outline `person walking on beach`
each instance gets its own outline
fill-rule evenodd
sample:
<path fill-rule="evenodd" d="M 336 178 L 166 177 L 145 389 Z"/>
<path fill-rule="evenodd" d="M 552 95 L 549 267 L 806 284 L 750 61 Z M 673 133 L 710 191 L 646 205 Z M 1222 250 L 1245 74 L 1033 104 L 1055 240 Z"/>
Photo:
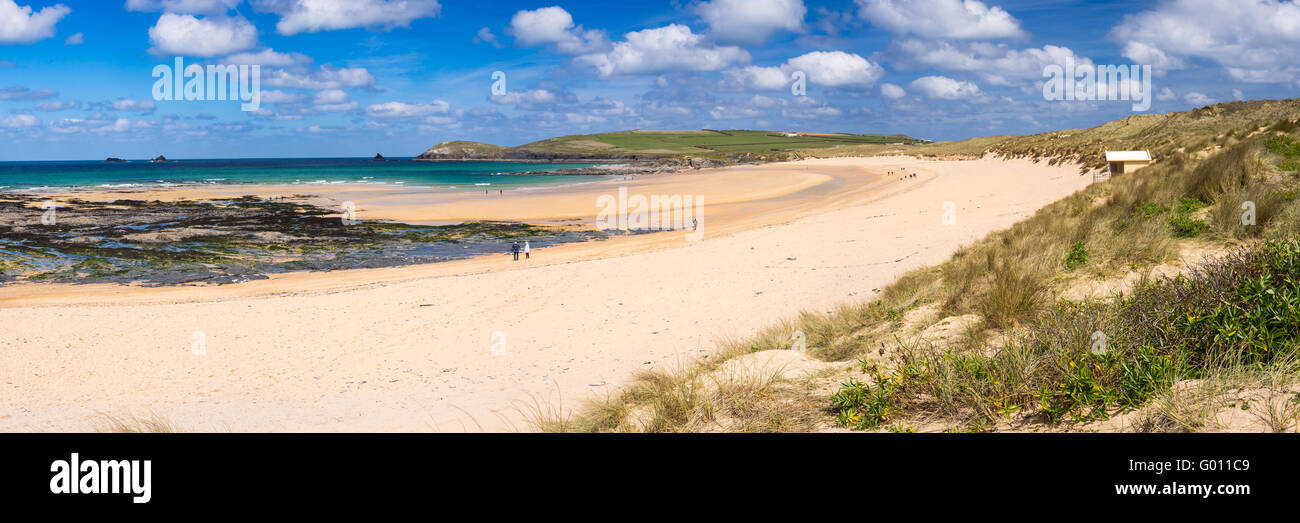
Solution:
<path fill-rule="evenodd" d="M 512 248 L 511 248 L 513 256 L 514 261 L 518 261 L 521 248 L 517 241 L 512 244 Z"/>
<path fill-rule="evenodd" d="M 523 252 L 525 256 L 525 260 L 530 259 L 530 252 L 531 250 L 529 241 L 525 241 L 523 245 Z"/>

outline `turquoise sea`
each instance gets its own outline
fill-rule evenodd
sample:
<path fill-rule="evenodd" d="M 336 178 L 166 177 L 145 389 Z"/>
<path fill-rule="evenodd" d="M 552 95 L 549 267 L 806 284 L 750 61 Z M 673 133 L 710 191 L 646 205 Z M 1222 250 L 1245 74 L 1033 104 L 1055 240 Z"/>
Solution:
<path fill-rule="evenodd" d="M 302 158 L 298 159 L 192 159 L 153 163 L 146 160 L 134 160 L 126 162 L 78 161 L 0 162 L 0 192 L 35 192 L 73 188 L 112 188 L 209 184 L 312 184 L 321 183 L 344 184 L 385 184 L 441 190 L 458 190 L 493 187 L 503 189 L 593 181 L 596 177 L 577 175 L 546 175 L 550 171 L 593 166 L 585 164 L 490 162 L 420 162 L 405 158 L 395 158 L 380 162 L 367 158 Z"/>

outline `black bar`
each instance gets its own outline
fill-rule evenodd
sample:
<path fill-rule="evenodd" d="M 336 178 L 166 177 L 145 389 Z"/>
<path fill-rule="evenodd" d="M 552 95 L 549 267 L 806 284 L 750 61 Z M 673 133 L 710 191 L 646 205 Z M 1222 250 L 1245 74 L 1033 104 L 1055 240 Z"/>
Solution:
<path fill-rule="evenodd" d="M 636 505 L 695 499 L 708 505 L 743 495 L 747 505 L 766 501 L 855 506 L 868 501 L 890 503 L 919 496 L 938 503 L 937 510 L 968 503 L 1002 503 L 1059 510 L 1079 503 L 1181 508 L 1281 505 L 1295 496 L 1296 436 L 1280 435 L 994 434 L 990 435 L 856 434 L 808 435 L 549 435 L 195 434 L 49 434 L 0 436 L 0 457 L 6 464 L 0 483 L 0 499 L 10 505 L 89 508 L 164 514 L 159 509 L 203 506 L 252 507 L 267 503 L 318 509 L 335 506 L 421 506 L 435 498 L 447 503 L 487 502 L 517 509 L 536 503 L 580 506 L 592 499 L 621 499 Z M 134 494 L 51 493 L 51 464 L 75 454 L 81 460 L 150 460 L 149 502 L 133 503 Z M 1116 485 L 1177 485 L 1248 486 L 1249 494 L 1176 494 L 1118 495 Z"/>

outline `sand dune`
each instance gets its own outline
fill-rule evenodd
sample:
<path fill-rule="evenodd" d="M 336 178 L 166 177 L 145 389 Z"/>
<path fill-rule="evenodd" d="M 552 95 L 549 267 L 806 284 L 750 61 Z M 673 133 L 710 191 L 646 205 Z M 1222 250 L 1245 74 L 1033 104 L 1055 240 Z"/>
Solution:
<path fill-rule="evenodd" d="M 375 216 L 435 221 L 473 214 L 516 219 L 591 218 L 593 197 L 621 184 L 636 192 L 705 194 L 707 201 L 704 240 L 688 243 L 678 231 L 537 250 L 532 261 L 515 263 L 504 256 L 414 267 L 285 275 L 267 280 L 219 287 L 146 289 L 117 287 L 20 285 L 0 289 L 0 374 L 0 431 L 87 430 L 95 413 L 157 414 L 191 430 L 276 431 L 467 431 L 521 428 L 519 409 L 541 400 L 575 407 L 583 398 L 611 392 L 640 368 L 685 362 L 710 352 L 716 339 L 745 334 L 805 309 L 824 310 L 846 300 L 865 300 L 903 271 L 944 260 L 961 244 L 1007 226 L 1091 182 L 1073 167 L 987 159 L 961 162 L 892 158 L 816 160 L 584 186 L 569 195 L 515 194 L 489 205 L 469 200 L 431 202 L 366 200 L 367 195 L 326 194 L 331 201 L 349 196 Z M 956 223 L 944 226 L 940 215 L 949 200 L 956 206 Z M 882 173 L 903 168 L 920 176 L 902 181 Z"/>

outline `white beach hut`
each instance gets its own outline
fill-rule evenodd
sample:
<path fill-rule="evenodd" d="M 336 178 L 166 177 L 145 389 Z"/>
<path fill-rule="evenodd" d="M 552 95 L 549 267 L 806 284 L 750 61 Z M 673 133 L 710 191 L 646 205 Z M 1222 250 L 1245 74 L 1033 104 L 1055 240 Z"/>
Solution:
<path fill-rule="evenodd" d="M 1106 151 L 1105 154 L 1109 175 L 1131 173 L 1149 165 L 1153 162 L 1149 151 L 1141 150 L 1143 151 Z"/>

